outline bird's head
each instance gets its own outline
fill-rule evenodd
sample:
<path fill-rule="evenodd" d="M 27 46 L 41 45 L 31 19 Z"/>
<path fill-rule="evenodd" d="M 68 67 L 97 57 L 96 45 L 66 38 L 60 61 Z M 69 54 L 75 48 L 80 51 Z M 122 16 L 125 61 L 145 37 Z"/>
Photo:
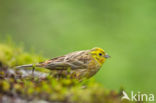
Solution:
<path fill-rule="evenodd" d="M 91 54 L 94 59 L 101 65 L 106 61 L 106 59 L 110 57 L 103 49 L 97 47 L 92 49 L 91 50 Z"/>

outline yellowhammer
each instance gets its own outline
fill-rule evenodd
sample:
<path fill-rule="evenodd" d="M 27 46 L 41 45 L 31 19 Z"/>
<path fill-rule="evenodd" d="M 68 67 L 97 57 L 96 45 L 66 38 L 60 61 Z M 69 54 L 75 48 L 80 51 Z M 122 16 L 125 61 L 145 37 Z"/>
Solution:
<path fill-rule="evenodd" d="M 80 79 L 85 78 L 89 78 L 93 76 L 101 67 L 103 63 L 104 63 L 106 59 L 110 57 L 103 49 L 99 48 L 94 48 L 90 50 L 85 50 L 73 52 L 63 56 L 58 57 L 48 60 L 44 62 L 39 63 L 34 66 L 33 64 L 18 66 L 16 68 L 34 67 L 41 67 L 46 68 L 52 70 L 55 74 L 54 76 L 58 77 L 59 76 L 63 77 L 69 75 L 74 78 Z"/>

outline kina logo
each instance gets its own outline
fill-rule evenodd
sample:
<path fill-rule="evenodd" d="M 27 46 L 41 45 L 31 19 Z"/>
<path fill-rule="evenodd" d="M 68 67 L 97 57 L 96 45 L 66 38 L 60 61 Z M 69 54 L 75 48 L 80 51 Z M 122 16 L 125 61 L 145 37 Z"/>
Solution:
<path fill-rule="evenodd" d="M 146 102 L 144 101 L 149 102 L 155 101 L 154 94 L 150 93 L 152 94 L 148 94 L 139 92 L 135 93 L 132 91 L 131 92 L 131 96 L 127 96 L 129 95 L 124 91 L 123 92 L 122 91 L 123 95 L 121 99 L 121 100 L 125 100 L 123 99 L 130 101 L 141 101 L 144 102 L 142 101 Z"/>

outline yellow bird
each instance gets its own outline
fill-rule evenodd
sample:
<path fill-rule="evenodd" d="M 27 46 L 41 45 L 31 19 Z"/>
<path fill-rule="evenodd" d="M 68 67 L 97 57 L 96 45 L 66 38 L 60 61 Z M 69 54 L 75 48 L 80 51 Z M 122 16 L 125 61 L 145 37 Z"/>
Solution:
<path fill-rule="evenodd" d="M 92 48 L 94 49 L 78 51 L 67 54 L 63 56 L 58 57 L 48 60 L 44 62 L 39 63 L 35 65 L 31 64 L 19 66 L 15 67 L 18 68 L 35 67 L 41 67 L 49 69 L 52 71 L 54 76 L 57 77 L 67 77 L 65 76 L 69 75 L 73 78 L 80 79 L 93 77 L 92 76 L 97 73 L 102 66 L 106 59 L 110 57 L 103 49 L 99 48 Z"/>

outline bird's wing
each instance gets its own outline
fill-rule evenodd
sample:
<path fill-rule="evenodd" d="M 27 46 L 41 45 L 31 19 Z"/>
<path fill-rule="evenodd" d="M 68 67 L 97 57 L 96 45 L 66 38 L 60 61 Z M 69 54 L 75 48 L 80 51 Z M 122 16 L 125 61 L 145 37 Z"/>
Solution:
<path fill-rule="evenodd" d="M 86 51 L 77 51 L 79 52 L 75 52 L 68 54 L 67 55 L 55 58 L 54 58 L 43 63 L 40 65 L 43 65 L 43 67 L 53 70 L 65 70 L 69 68 L 72 69 L 82 69 L 87 68 L 88 64 L 90 61 L 90 54 Z"/>

